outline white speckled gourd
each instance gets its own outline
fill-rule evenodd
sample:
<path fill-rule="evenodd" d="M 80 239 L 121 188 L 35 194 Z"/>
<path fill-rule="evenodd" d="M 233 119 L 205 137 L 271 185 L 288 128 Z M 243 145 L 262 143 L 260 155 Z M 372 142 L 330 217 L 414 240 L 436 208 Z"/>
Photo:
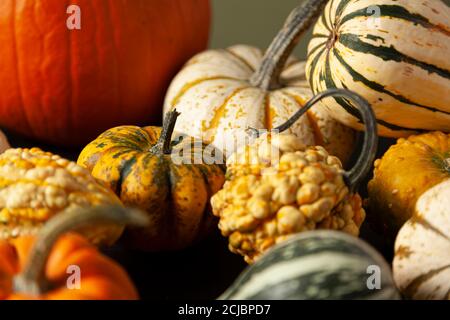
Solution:
<path fill-rule="evenodd" d="M 285 122 L 313 96 L 305 77 L 305 63 L 295 59 L 290 54 L 301 34 L 308 28 L 304 27 L 315 13 L 323 8 L 307 6 L 297 9 L 306 21 L 299 24 L 291 15 L 280 33 L 275 39 L 265 55 L 260 49 L 246 45 L 237 45 L 221 50 L 210 50 L 199 54 L 190 60 L 172 82 L 165 100 L 164 114 L 176 107 L 181 114 L 176 125 L 176 131 L 200 138 L 209 143 L 213 143 L 228 156 L 251 139 L 245 130 L 249 127 L 270 130 Z M 289 129 L 288 133 L 296 134 L 305 145 L 323 145 L 329 153 L 338 157 L 345 164 L 351 154 L 355 138 L 354 131 L 333 120 L 320 106 L 316 106 L 304 117 Z"/>
<path fill-rule="evenodd" d="M 356 191 L 362 180 L 370 170 L 375 157 L 378 141 L 376 130 L 376 120 L 370 105 L 357 94 L 346 90 L 330 90 L 316 96 L 297 112 L 284 124 L 276 128 L 275 133 L 266 133 L 228 158 L 226 175 L 227 179 L 222 189 L 211 198 L 213 213 L 220 218 L 219 225 L 222 235 L 229 237 L 229 248 L 232 252 L 241 254 L 248 263 L 252 263 L 273 245 L 280 243 L 296 233 L 317 229 L 327 229 L 340 230 L 356 236 L 365 217 L 361 199 Z M 284 133 L 293 123 L 318 102 L 331 96 L 342 96 L 358 105 L 367 128 L 362 149 L 354 167 L 349 171 L 344 171 L 340 162 L 336 157 L 329 155 L 322 146 L 305 147 L 295 135 Z"/>
<path fill-rule="evenodd" d="M 416 215 L 407 222 L 401 229 L 397 237 L 395 247 L 396 251 L 393 266 L 395 282 L 405 297 L 411 299 L 439 299 L 450 300 L 450 178 L 430 189 L 419 198 L 416 205 Z"/>

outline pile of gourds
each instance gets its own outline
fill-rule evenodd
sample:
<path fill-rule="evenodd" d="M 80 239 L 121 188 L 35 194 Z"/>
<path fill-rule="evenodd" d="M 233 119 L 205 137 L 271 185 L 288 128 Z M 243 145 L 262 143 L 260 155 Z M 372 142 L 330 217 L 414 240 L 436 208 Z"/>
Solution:
<path fill-rule="evenodd" d="M 170 83 L 163 107 L 163 126 L 114 125 L 149 121 L 156 115 L 143 107 L 158 104 L 155 92 L 163 92 L 164 82 L 183 59 L 203 49 L 209 17 L 207 1 L 196 1 L 186 12 L 190 27 L 176 27 L 196 40 L 186 47 L 159 50 L 181 54 L 162 58 L 168 64 L 152 63 L 145 54 L 114 55 L 107 44 L 98 65 L 78 66 L 73 58 L 69 87 L 63 85 L 68 75 L 43 72 L 45 86 L 59 88 L 59 94 L 53 98 L 35 99 L 37 93 L 27 86 L 28 78 L 37 77 L 35 64 L 21 53 L 21 70 L 0 69 L 1 88 L 0 125 L 43 141 L 75 145 L 112 126 L 84 147 L 76 163 L 37 148 L 12 150 L 0 131 L 0 299 L 136 299 L 139 295 L 124 270 L 95 249 L 99 245 L 112 245 L 120 239 L 127 249 L 147 251 L 180 250 L 201 241 L 217 227 L 229 241 L 229 249 L 252 264 L 219 299 L 400 299 L 450 299 L 450 83 L 450 7 L 441 0 L 412 1 L 400 0 L 307 0 L 292 12 L 266 52 L 241 44 L 222 50 L 207 50 L 192 57 Z M 369 245 L 358 238 L 362 224 L 367 223 L 396 249 L 392 267 Z M 133 21 L 146 21 L 161 3 L 140 0 L 138 5 L 109 1 L 130 14 Z M 315 23 L 306 63 L 290 56 L 300 38 Z M 89 275 L 81 279 L 81 290 L 69 290 L 62 285 L 69 280 L 66 270 L 69 265 L 79 265 Z M 379 135 L 400 138 L 380 159 L 375 161 Z M 115 40 L 130 51 L 140 37 L 127 37 L 125 32 Z M 153 67 L 164 73 L 159 84 L 149 82 L 151 93 L 145 83 Z M 39 123 L 29 122 L 27 108 L 44 111 Z M 358 193 L 375 166 L 365 202 Z M 366 130 L 359 154 L 355 153 L 358 134 L 354 130 Z M 8 63 L 8 46 L 0 46 L 0 60 Z M 125 80 L 117 80 L 124 68 L 132 68 Z M 103 90 L 111 85 L 105 79 L 113 80 L 114 95 Z M 109 116 L 96 117 L 93 104 Z M 118 109 L 127 108 L 127 117 L 118 119 Z M 123 17 L 113 16 L 116 23 L 127 25 Z M 61 107 L 66 104 L 79 108 L 77 112 Z M 64 55 L 47 58 L 58 62 Z M 45 119 L 59 109 L 52 121 Z M 20 73 L 26 75 L 20 88 Z M 85 117 L 95 117 L 99 126 Z"/>

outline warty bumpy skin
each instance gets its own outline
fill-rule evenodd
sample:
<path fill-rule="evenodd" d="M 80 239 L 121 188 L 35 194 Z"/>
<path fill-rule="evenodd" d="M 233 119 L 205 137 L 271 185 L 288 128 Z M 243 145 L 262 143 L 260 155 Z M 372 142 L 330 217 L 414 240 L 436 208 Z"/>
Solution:
<path fill-rule="evenodd" d="M 0 239 L 8 239 L 28 235 L 34 235 L 46 221 L 56 214 L 78 207 L 84 207 L 88 206 L 122 204 L 112 191 L 97 182 L 88 171 L 75 163 L 48 152 L 43 151 L 37 148 L 27 149 L 9 149 L 0 155 Z M 121 235 L 123 228 L 115 225 L 102 225 L 97 227 L 88 227 L 81 231 L 93 244 L 113 244 Z"/>
<path fill-rule="evenodd" d="M 229 237 L 229 249 L 233 252 L 243 255 L 247 262 L 251 263 L 272 246 L 299 232 L 318 229 L 327 229 L 340 230 L 355 236 L 359 236 L 359 229 L 365 218 L 365 212 L 362 206 L 361 197 L 357 194 L 351 194 L 344 181 L 342 165 L 338 158 L 329 155 L 322 146 L 305 147 L 296 136 L 285 134 L 264 134 L 252 144 L 244 147 L 227 160 L 227 180 L 223 188 L 211 198 L 213 213 L 220 218 L 219 227 L 223 235 Z"/>

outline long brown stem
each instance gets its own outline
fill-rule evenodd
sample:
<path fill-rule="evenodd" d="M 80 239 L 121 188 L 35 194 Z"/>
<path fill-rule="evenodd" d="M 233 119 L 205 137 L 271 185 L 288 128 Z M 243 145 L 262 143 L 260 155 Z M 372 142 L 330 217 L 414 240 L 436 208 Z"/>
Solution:
<path fill-rule="evenodd" d="M 22 272 L 13 279 L 13 288 L 15 293 L 23 293 L 28 295 L 37 296 L 49 290 L 47 281 L 45 277 L 45 269 L 49 255 L 55 243 L 61 235 L 87 225 L 113 223 L 124 225 L 146 226 L 149 222 L 147 216 L 139 210 L 125 208 L 118 206 L 100 206 L 91 208 L 79 208 L 64 212 L 57 215 L 47 222 L 38 234 L 37 239 L 29 255 L 28 260 Z"/>
<path fill-rule="evenodd" d="M 161 134 L 156 145 L 152 148 L 154 152 L 161 152 L 165 154 L 171 154 L 172 133 L 173 134 L 177 119 L 180 114 L 176 109 L 174 109 L 166 113 Z"/>
<path fill-rule="evenodd" d="M 292 11 L 282 29 L 275 38 L 268 49 L 259 68 L 252 77 L 250 81 L 253 86 L 258 87 L 266 91 L 278 88 L 280 86 L 279 79 L 287 60 L 296 46 L 301 37 L 317 19 L 322 12 L 328 0 L 308 0 Z"/>
<path fill-rule="evenodd" d="M 328 97 L 342 97 L 351 101 L 358 109 L 362 117 L 366 130 L 363 146 L 359 157 L 356 163 L 352 169 L 344 173 L 347 184 L 350 190 L 354 191 L 368 173 L 375 159 L 378 145 L 378 136 L 376 116 L 375 115 L 372 108 L 366 99 L 351 91 L 342 89 L 330 89 L 315 96 L 300 109 L 286 122 L 273 130 L 275 132 L 284 132 L 289 128 L 304 114 L 312 107 L 320 101 Z M 254 128 L 253 130 L 254 134 L 256 132 Z"/>

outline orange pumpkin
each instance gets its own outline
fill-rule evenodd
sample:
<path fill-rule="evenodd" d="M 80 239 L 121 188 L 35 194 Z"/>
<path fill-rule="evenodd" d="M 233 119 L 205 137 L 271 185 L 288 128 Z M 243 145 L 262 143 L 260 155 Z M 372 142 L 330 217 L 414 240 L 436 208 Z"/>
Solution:
<path fill-rule="evenodd" d="M 83 145 L 108 128 L 123 124 L 141 124 L 159 120 L 161 116 L 161 106 L 165 90 L 173 76 L 188 58 L 206 47 L 209 33 L 210 13 L 209 0 L 172 0 L 168 1 L 154 0 L 79 0 L 70 2 L 58 0 L 36 0 L 6 1 L 2 0 L 0 6 L 0 125 L 23 135 L 59 145 Z M 76 4 L 80 10 L 81 30 L 70 30 L 65 25 L 76 17 L 67 13 L 69 4 Z"/>
<path fill-rule="evenodd" d="M 146 217 L 139 212 L 119 207 L 99 207 L 88 209 L 79 209 L 80 212 L 69 212 L 55 217 L 48 222 L 37 237 L 29 236 L 20 237 L 9 242 L 0 240 L 0 299 L 15 300 L 35 299 L 50 300 L 116 300 L 123 299 L 130 300 L 138 298 L 138 294 L 133 284 L 125 271 L 112 260 L 104 256 L 82 236 L 73 233 L 63 234 L 68 231 L 88 223 L 111 221 L 120 224 L 128 224 L 143 225 L 147 223 Z M 78 267 L 79 282 L 74 281 L 75 273 Z"/>
<path fill-rule="evenodd" d="M 390 147 L 383 157 L 375 162 L 374 176 L 368 185 L 368 193 L 369 197 L 368 204 L 370 211 L 369 219 L 374 227 L 385 235 L 390 240 L 394 240 L 400 228 L 414 215 L 417 201 L 426 191 L 445 180 L 450 179 L 450 135 L 442 132 L 429 132 L 422 134 L 399 139 L 396 144 Z"/>

